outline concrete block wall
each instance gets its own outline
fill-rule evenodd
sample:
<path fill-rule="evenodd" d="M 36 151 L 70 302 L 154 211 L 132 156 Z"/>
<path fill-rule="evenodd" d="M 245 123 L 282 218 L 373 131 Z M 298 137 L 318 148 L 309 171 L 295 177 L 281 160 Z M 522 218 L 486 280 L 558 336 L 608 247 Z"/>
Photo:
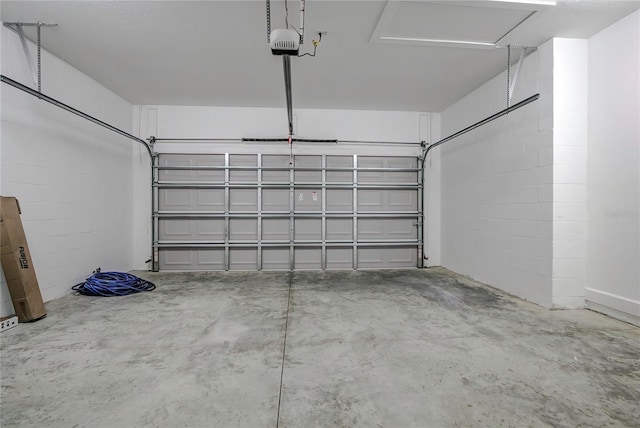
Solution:
<path fill-rule="evenodd" d="M 553 76 L 554 80 L 553 103 L 554 122 L 553 127 L 553 292 L 552 306 L 572 308 L 584 306 L 586 270 L 587 220 L 586 210 L 587 196 L 587 135 L 588 91 L 588 39 L 562 39 L 553 39 Z"/>
<path fill-rule="evenodd" d="M 586 297 L 588 306 L 640 325 L 640 11 L 636 11 L 588 40 L 589 88 L 588 138 L 587 216 Z"/>
<path fill-rule="evenodd" d="M 640 128 L 638 120 L 640 116 L 640 12 L 636 11 L 589 39 L 554 39 L 545 43 L 527 61 L 523 70 L 520 97 L 540 91 L 540 100 L 505 119 L 499 119 L 442 148 L 442 265 L 548 307 L 574 308 L 588 306 L 636 324 L 640 323 Z M 442 135 L 447 135 L 499 109 L 506 79 L 503 73 L 442 112 Z"/>
<path fill-rule="evenodd" d="M 539 92 L 540 99 L 444 145 L 434 151 L 440 151 L 442 175 L 441 200 L 442 233 L 441 238 L 442 265 L 456 272 L 466 275 L 534 302 L 547 306 L 552 306 L 553 228 L 553 158 L 553 41 L 547 41 L 525 59 L 513 95 L 512 104 Z M 506 94 L 507 77 L 505 71 L 441 113 L 442 136 L 446 136 L 507 107 Z"/>
<path fill-rule="evenodd" d="M 106 130 L 2 83 L 0 90 L 2 124 L 0 139 L 0 193 L 4 196 L 17 196 L 23 211 L 22 218 L 43 298 L 47 301 L 70 292 L 70 287 L 86 278 L 97 267 L 125 271 L 131 269 L 132 203 L 131 181 L 132 177 L 131 142 Z M 44 51 L 42 58 L 42 87 L 44 93 L 125 130 L 132 130 L 131 105 L 68 64 Z M 17 34 L 3 27 L 1 31 L 2 74 L 29 86 L 34 87 Z M 2 275 L 0 315 L 5 316 L 13 313 L 11 301 Z"/>

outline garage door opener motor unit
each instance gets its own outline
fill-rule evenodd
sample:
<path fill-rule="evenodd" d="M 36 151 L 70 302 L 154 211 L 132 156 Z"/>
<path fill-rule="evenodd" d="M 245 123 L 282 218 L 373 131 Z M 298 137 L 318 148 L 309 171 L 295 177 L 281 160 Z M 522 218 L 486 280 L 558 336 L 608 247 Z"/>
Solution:
<path fill-rule="evenodd" d="M 292 29 L 276 29 L 271 32 L 270 39 L 270 45 L 273 55 L 298 55 L 300 44 L 300 37 L 296 31 Z"/>

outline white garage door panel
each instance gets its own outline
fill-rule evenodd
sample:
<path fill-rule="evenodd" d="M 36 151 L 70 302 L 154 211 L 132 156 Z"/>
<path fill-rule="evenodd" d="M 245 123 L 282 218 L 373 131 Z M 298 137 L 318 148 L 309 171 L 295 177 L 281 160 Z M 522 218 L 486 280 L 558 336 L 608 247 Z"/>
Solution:
<path fill-rule="evenodd" d="M 421 264 L 421 175 L 417 172 L 417 158 L 388 156 L 310 155 L 293 156 L 250 154 L 159 154 L 155 168 L 154 189 L 157 201 L 154 210 L 154 229 L 156 237 L 154 244 L 154 267 L 169 270 L 269 270 L 383 268 L 415 267 Z"/>
<path fill-rule="evenodd" d="M 224 220 L 218 219 L 183 219 L 181 220 L 165 220 L 160 223 L 159 236 L 160 240 L 190 240 L 213 241 L 223 241 L 225 233 Z"/>
<path fill-rule="evenodd" d="M 289 163 L 290 159 L 289 156 L 273 155 L 264 155 L 262 158 L 262 166 L 265 168 L 288 168 L 285 170 L 263 170 L 262 175 L 262 179 L 263 183 L 289 183 Z"/>
<path fill-rule="evenodd" d="M 400 268 L 410 266 L 415 266 L 417 262 L 416 258 L 417 254 L 414 247 L 410 247 L 406 248 L 391 248 L 387 249 L 383 252 L 376 248 L 363 248 L 358 250 L 358 268 L 364 268 L 374 269 L 377 268 Z"/>
<path fill-rule="evenodd" d="M 250 270 L 257 270 L 257 249 L 243 249 L 232 248 L 230 251 L 230 270 L 239 270 L 243 271 Z"/>
<path fill-rule="evenodd" d="M 294 204 L 295 212 L 320 212 L 322 207 L 322 198 L 321 189 L 316 188 L 312 189 L 308 189 L 294 188 L 294 193 L 295 197 Z"/>
<path fill-rule="evenodd" d="M 224 209 L 224 191 L 220 189 L 193 189 L 188 192 L 193 196 L 192 201 L 192 210 L 203 210 L 218 211 Z"/>
<path fill-rule="evenodd" d="M 372 182 L 381 183 L 415 183 L 419 180 L 417 171 L 379 171 L 358 171 L 358 183 L 365 183 Z M 358 157 L 358 168 L 370 168 L 381 169 L 385 168 L 390 169 L 413 168 L 417 168 L 417 159 L 413 158 L 407 158 L 389 157 L 385 158 L 375 157 Z"/>
<path fill-rule="evenodd" d="M 230 239 L 233 241 L 239 241 L 243 240 L 248 241 L 256 241 L 258 237 L 257 223 L 257 219 L 229 219 L 230 228 Z"/>
<path fill-rule="evenodd" d="M 159 203 L 163 210 L 176 211 L 199 211 L 224 210 L 224 190 L 220 189 L 163 189 L 159 195 Z"/>
<path fill-rule="evenodd" d="M 416 220 L 404 218 L 398 219 L 358 219 L 358 240 L 408 240 L 416 238 Z"/>
<path fill-rule="evenodd" d="M 230 171 L 230 183 L 247 182 L 257 182 L 258 170 L 232 169 Z M 257 155 L 230 155 L 230 163 L 231 167 L 251 167 L 255 168 L 257 165 Z"/>
<path fill-rule="evenodd" d="M 321 240 L 321 219 L 294 219 L 294 233 L 295 239 L 300 241 L 309 240 L 317 241 Z"/>
<path fill-rule="evenodd" d="M 181 249 L 176 250 L 170 249 L 164 249 L 159 253 L 160 265 L 163 270 L 224 270 L 224 250 L 220 249 L 197 250 Z"/>
<path fill-rule="evenodd" d="M 294 255 L 295 262 L 294 263 L 294 269 L 321 270 L 321 250 L 318 248 L 296 248 Z"/>
<path fill-rule="evenodd" d="M 224 207 L 224 191 L 216 189 L 165 189 L 160 194 L 159 202 L 162 207 L 167 210 L 208 210 Z"/>
<path fill-rule="evenodd" d="M 262 251 L 262 266 L 263 270 L 289 270 L 290 266 L 289 259 L 289 249 L 282 249 L 264 248 Z"/>
<path fill-rule="evenodd" d="M 230 191 L 230 211 L 249 212 L 255 212 L 257 209 L 257 194 L 256 190 L 252 189 L 240 189 L 232 188 Z"/>
<path fill-rule="evenodd" d="M 353 168 L 353 157 L 347 156 L 327 156 L 326 161 L 327 170 L 326 175 L 327 183 L 353 183 L 353 172 L 351 171 L 332 170 L 331 168 Z"/>
<path fill-rule="evenodd" d="M 394 211 L 413 211 L 417 210 L 417 197 L 416 192 L 412 191 L 405 190 L 395 191 L 385 191 L 385 204 L 393 208 Z"/>
<path fill-rule="evenodd" d="M 262 229 L 262 240 L 270 241 L 277 240 L 284 240 L 289 241 L 289 233 L 290 225 L 288 217 L 287 219 L 264 219 Z"/>
<path fill-rule="evenodd" d="M 178 155 L 172 154 L 170 155 L 162 155 L 159 162 L 160 165 L 166 167 L 213 167 L 224 168 L 224 155 L 203 155 L 196 157 L 189 155 Z M 175 170 L 159 170 L 159 181 L 224 181 L 224 169 L 205 170 L 191 169 L 179 169 Z"/>
<path fill-rule="evenodd" d="M 353 265 L 353 253 L 352 249 L 338 248 L 327 248 L 327 269 L 352 269 Z"/>
<path fill-rule="evenodd" d="M 326 195 L 327 201 L 326 208 L 328 212 L 346 212 L 351 213 L 353 209 L 353 190 L 348 190 L 326 189 Z"/>
<path fill-rule="evenodd" d="M 326 219 L 326 234 L 327 240 L 332 241 L 340 240 L 345 241 L 351 241 L 353 234 L 353 219 Z"/>
<path fill-rule="evenodd" d="M 285 212 L 289 213 L 290 195 L 290 191 L 287 189 L 262 189 L 262 211 Z"/>
<path fill-rule="evenodd" d="M 359 190 L 358 195 L 358 213 L 370 211 L 417 211 L 417 195 L 415 190 Z"/>
<path fill-rule="evenodd" d="M 314 171 L 296 170 L 294 173 L 294 183 L 320 183 L 322 177 L 321 171 Z M 321 157 L 317 156 L 295 156 L 295 163 L 294 161 L 295 168 L 315 168 L 317 169 L 321 168 Z"/>

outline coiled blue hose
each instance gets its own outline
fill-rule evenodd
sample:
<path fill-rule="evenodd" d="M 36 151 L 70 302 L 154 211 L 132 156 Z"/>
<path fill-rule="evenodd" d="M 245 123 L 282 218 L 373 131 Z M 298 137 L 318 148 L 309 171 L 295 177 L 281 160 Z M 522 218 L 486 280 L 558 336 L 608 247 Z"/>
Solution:
<path fill-rule="evenodd" d="M 101 272 L 99 268 L 84 282 L 73 286 L 72 289 L 82 295 L 93 296 L 102 296 L 106 297 L 113 296 L 123 296 L 145 291 L 151 291 L 156 288 L 155 284 L 131 274 L 120 272 Z"/>

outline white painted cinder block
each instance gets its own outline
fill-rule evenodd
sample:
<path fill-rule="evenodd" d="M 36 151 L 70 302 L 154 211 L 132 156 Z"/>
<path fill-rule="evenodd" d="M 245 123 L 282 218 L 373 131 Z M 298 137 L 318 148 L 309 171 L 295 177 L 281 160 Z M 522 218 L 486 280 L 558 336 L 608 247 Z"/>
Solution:
<path fill-rule="evenodd" d="M 556 162 L 553 169 L 554 173 L 553 176 L 553 180 L 555 184 L 573 184 L 584 185 L 586 184 L 587 176 L 586 165 L 573 165 L 559 164 Z"/>
<path fill-rule="evenodd" d="M 577 202 L 559 202 L 559 201 L 554 204 L 553 215 L 554 213 L 554 221 L 570 221 L 577 222 L 586 223 L 586 212 L 584 200 Z"/>
<path fill-rule="evenodd" d="M 586 199 L 587 167 L 587 145 L 586 132 L 587 126 L 588 92 L 587 41 L 580 39 L 554 39 L 554 88 L 553 101 L 554 123 L 553 154 L 554 206 L 553 210 L 554 228 L 553 287 L 553 306 L 576 307 L 584 305 L 586 266 Z M 568 251 L 568 244 L 562 247 L 555 244 L 559 242 L 571 242 L 571 252 Z"/>
<path fill-rule="evenodd" d="M 19 199 L 23 213 L 22 219 L 43 298 L 47 301 L 70 292 L 70 288 L 100 266 L 104 269 L 131 270 L 131 168 L 130 141 L 17 90 L 3 85 L 1 101 L 2 105 L 2 180 L 0 192 L 3 196 L 14 196 Z M 59 59 L 43 50 L 43 92 L 105 121 L 126 130 L 131 130 L 131 107 L 127 102 Z M 2 74 L 29 85 L 32 76 L 28 71 L 18 36 L 2 27 Z M 1 316 L 13 313 L 3 277 Z"/>
<path fill-rule="evenodd" d="M 640 228 L 640 127 L 638 121 L 640 112 L 640 11 L 636 11 L 589 39 L 588 46 L 589 91 L 587 212 L 588 226 L 586 282 L 588 306 L 640 325 Z"/>
<path fill-rule="evenodd" d="M 582 202 L 586 201 L 587 193 L 587 187 L 585 184 L 563 183 L 559 183 L 552 186 L 555 197 L 557 201 L 568 202 Z"/>
<path fill-rule="evenodd" d="M 587 229 L 586 222 L 566 221 L 561 221 L 557 220 L 553 222 L 553 239 L 563 241 L 570 240 L 585 241 L 587 238 Z"/>
<path fill-rule="evenodd" d="M 516 85 L 517 91 L 536 89 L 541 92 L 541 99 L 503 121 L 498 120 L 465 136 L 442 148 L 442 253 L 443 265 L 547 306 L 562 307 L 584 306 L 587 264 L 587 224 L 595 215 L 601 223 L 608 221 L 611 230 L 629 230 L 619 218 L 611 213 L 622 212 L 631 217 L 637 212 L 637 158 L 637 145 L 626 145 L 636 150 L 631 153 L 610 142 L 600 145 L 614 156 L 626 156 L 635 166 L 628 169 L 634 180 L 613 168 L 605 175 L 592 167 L 587 175 L 587 162 L 596 161 L 591 152 L 587 155 L 587 143 L 592 137 L 587 105 L 590 101 L 588 41 L 573 39 L 555 39 L 544 44 L 528 58 L 522 72 L 524 83 Z M 500 75 L 442 112 L 443 136 L 488 115 L 498 106 L 504 75 Z M 599 208 L 587 210 L 587 201 L 596 186 L 587 187 L 587 178 L 596 182 L 608 179 L 620 187 L 620 192 L 636 192 L 623 202 L 615 197 L 616 192 L 601 192 Z M 618 240 L 632 241 L 637 261 L 637 231 Z M 510 219 L 511 229 L 505 234 L 502 218 Z M 610 118 L 606 136 L 611 138 L 611 124 L 617 120 Z M 493 239 L 497 232 L 511 239 Z M 613 102 L 628 97 L 620 96 L 608 98 Z M 631 73 L 635 83 L 639 73 Z M 637 112 L 633 124 L 637 131 Z M 637 71 L 637 62 L 630 68 Z M 630 110 L 638 111 L 635 103 Z M 619 112 L 619 117 L 630 117 Z"/>
<path fill-rule="evenodd" d="M 586 246 L 584 240 L 558 240 L 553 241 L 553 253 L 555 259 L 585 259 L 586 253 Z"/>
<path fill-rule="evenodd" d="M 552 151 L 553 137 L 553 102 L 552 98 L 553 52 L 552 42 L 548 42 L 525 60 L 521 73 L 523 81 L 516 85 L 513 103 L 532 94 L 531 89 L 545 89 L 540 100 L 453 141 L 441 149 L 442 187 L 442 261 L 444 266 L 530 300 L 549 306 L 552 299 L 551 281 L 553 225 L 552 221 L 553 183 Z M 504 72 L 447 109 L 442 114 L 443 136 L 452 133 L 505 107 L 504 84 L 506 77 Z"/>
<path fill-rule="evenodd" d="M 584 295 L 584 272 L 586 267 L 584 258 L 568 259 L 554 257 L 553 269 L 554 281 L 558 278 L 574 278 L 578 280 L 583 284 L 582 295 Z M 569 295 L 575 296 L 576 294 L 567 293 L 567 290 L 561 290 Z M 562 294 L 553 294 L 557 296 Z"/>

